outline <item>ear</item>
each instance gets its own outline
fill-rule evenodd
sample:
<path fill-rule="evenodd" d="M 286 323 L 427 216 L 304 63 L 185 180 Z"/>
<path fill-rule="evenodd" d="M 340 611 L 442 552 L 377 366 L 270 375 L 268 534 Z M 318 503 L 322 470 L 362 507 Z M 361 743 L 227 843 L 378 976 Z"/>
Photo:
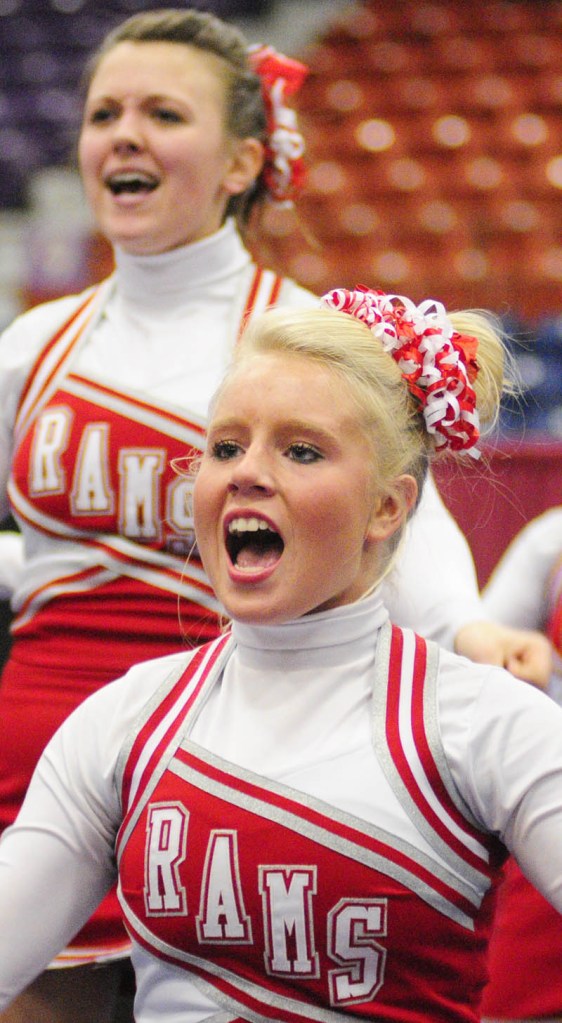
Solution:
<path fill-rule="evenodd" d="M 365 536 L 365 545 L 386 540 L 402 527 L 411 511 L 415 506 L 418 494 L 418 486 L 413 476 L 405 474 L 396 478 L 389 489 L 376 497 Z"/>
<path fill-rule="evenodd" d="M 223 184 L 226 191 L 229 195 L 236 195 L 241 194 L 249 188 L 259 175 L 263 166 L 265 156 L 263 144 L 258 140 L 252 137 L 234 140 L 232 154 Z"/>

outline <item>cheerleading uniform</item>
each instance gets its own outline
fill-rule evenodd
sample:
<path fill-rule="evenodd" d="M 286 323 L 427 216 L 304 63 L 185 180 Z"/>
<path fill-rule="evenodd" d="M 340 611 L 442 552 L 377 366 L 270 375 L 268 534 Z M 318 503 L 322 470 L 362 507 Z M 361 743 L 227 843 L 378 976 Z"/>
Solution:
<path fill-rule="evenodd" d="M 32 309 L 17 320 L 0 339 L 0 516 L 8 510 L 4 489 L 7 485 L 12 510 L 24 537 L 25 559 L 20 569 L 15 565 L 13 645 L 0 690 L 0 829 L 13 821 L 40 752 L 61 721 L 86 696 L 122 674 L 132 663 L 206 641 L 216 635 L 218 608 L 195 551 L 187 480 L 173 472 L 169 460 L 202 449 L 207 405 L 222 376 L 243 320 L 272 303 L 315 306 L 319 299 L 291 282 L 255 267 L 230 221 L 215 236 L 159 256 L 135 256 L 116 250 L 117 273 L 97 288 Z M 466 542 L 429 481 L 398 570 L 385 586 L 385 597 L 395 620 L 448 644 L 462 623 L 485 617 L 477 593 L 473 563 Z M 104 923 L 74 943 L 63 965 L 123 954 L 127 946 L 115 903 L 110 911 L 116 937 L 109 939 Z"/>
<path fill-rule="evenodd" d="M 137 986 L 135 1017 L 139 1023 L 344 1021 L 359 1018 L 418 1023 L 475 1023 L 486 972 L 485 955 L 498 871 L 507 847 L 546 895 L 562 911 L 562 742 L 562 713 L 542 694 L 499 669 L 471 663 L 390 624 L 378 593 L 358 602 L 277 626 L 233 625 L 231 632 L 193 653 L 179 653 L 138 665 L 82 703 L 49 744 L 36 772 L 18 820 L 0 844 L 0 1009 L 38 973 L 92 910 L 119 870 L 120 899 L 132 937 Z"/>
<path fill-rule="evenodd" d="M 540 893 L 530 885 L 514 861 L 510 860 L 506 867 L 506 876 L 499 893 L 498 908 L 490 949 L 490 983 L 484 994 L 484 1012 L 489 1017 L 516 1020 L 562 1018 L 562 920 Z M 484 597 L 489 612 L 505 624 L 544 631 L 553 642 L 554 668 L 549 687 L 549 695 L 562 706 L 562 506 L 546 512 L 527 525 L 511 544 L 492 577 Z"/>
<path fill-rule="evenodd" d="M 15 576 L 11 655 L 0 686 L 0 829 L 13 822 L 40 752 L 60 723 L 86 695 L 122 674 L 134 662 L 202 642 L 218 634 L 218 608 L 195 551 L 187 480 L 174 472 L 169 461 L 203 449 L 206 405 L 224 370 L 243 320 L 276 301 L 309 305 L 313 297 L 292 283 L 254 266 L 231 223 L 212 238 L 161 256 L 136 258 L 117 252 L 117 273 L 97 288 L 32 309 L 4 333 L 0 345 L 0 445 L 4 485 L 25 544 L 25 560 L 19 571 L 10 547 L 10 573 Z M 60 963 L 71 964 L 125 954 L 129 944 L 114 897 Z M 4 534 L 0 556 L 14 538 Z"/>

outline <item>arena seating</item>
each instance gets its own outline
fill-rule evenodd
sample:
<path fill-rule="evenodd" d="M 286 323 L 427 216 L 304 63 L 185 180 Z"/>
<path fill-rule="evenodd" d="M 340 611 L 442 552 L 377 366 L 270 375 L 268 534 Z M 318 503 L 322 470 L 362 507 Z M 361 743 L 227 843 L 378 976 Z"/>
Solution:
<path fill-rule="evenodd" d="M 150 4 L 135 0 L 43 0 L 1 0 L 0 12 L 0 209 L 26 208 L 30 175 L 39 168 L 66 163 L 72 158 L 72 151 L 80 116 L 81 102 L 79 84 L 87 56 L 110 28 L 128 16 L 144 9 L 175 6 L 170 0 L 150 0 Z M 265 15 L 274 0 L 190 0 L 190 6 L 211 10 L 219 16 L 232 18 Z"/>
<path fill-rule="evenodd" d="M 333 279 L 334 268 L 373 283 L 414 291 L 427 280 L 449 304 L 480 303 L 481 296 L 502 314 L 513 307 L 526 319 L 558 311 L 562 294 L 562 267 L 555 258 L 562 241 L 562 4 L 525 2 L 471 4 L 458 0 L 421 3 L 405 0 L 385 4 L 375 0 L 343 12 L 305 56 L 313 69 L 297 102 L 309 141 L 310 176 L 302 214 L 322 247 L 322 256 L 304 264 L 310 285 L 322 288 Z M 304 246 L 297 224 L 282 233 L 275 221 L 271 228 L 276 250 L 302 270 Z M 416 263 L 425 247 L 432 258 L 423 270 Z M 386 251 L 395 255 L 380 261 Z"/>
<path fill-rule="evenodd" d="M 269 209 L 259 255 L 319 293 L 333 285 L 362 283 L 412 295 L 442 299 L 449 307 L 489 307 L 513 326 L 524 347 L 514 344 L 528 391 L 523 409 L 505 415 L 506 428 L 517 429 L 523 413 L 527 430 L 562 432 L 562 343 L 562 0 L 495 0 L 489 4 L 452 0 L 364 0 L 335 14 L 303 56 L 312 70 L 296 102 L 308 141 L 309 180 L 297 216 L 287 210 Z M 68 163 L 79 120 L 79 77 L 86 55 L 110 26 L 144 5 L 136 0 L 44 0 L 5 0 L 0 5 L 0 208 L 25 208 L 30 180 L 39 168 Z M 259 10 L 256 0 L 221 0 L 203 6 L 233 16 Z M 109 263 L 102 244 L 97 239 L 87 272 L 105 274 Z"/>
<path fill-rule="evenodd" d="M 481 4 L 457 0 L 397 0 L 391 3 L 369 0 L 340 14 L 304 56 L 312 70 L 297 103 L 308 140 L 309 179 L 299 218 L 270 212 L 268 258 L 286 268 L 314 290 L 323 291 L 337 281 L 346 286 L 361 283 L 420 298 L 432 296 L 452 307 L 490 307 L 515 330 L 514 351 L 525 387 L 524 402 L 505 411 L 504 428 L 562 435 L 562 3 L 514 0 Z"/>

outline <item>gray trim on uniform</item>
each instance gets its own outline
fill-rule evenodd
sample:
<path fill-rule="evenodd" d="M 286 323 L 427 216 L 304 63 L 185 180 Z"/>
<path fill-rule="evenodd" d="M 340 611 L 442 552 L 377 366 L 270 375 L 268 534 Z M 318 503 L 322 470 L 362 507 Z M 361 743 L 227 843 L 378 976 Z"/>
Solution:
<path fill-rule="evenodd" d="M 302 1018 L 303 1022 L 316 1021 L 320 1023 L 349 1023 L 351 1016 L 315 1006 L 311 1003 L 290 998 L 286 993 L 278 994 L 246 979 L 222 967 L 205 957 L 199 957 L 187 952 L 180 950 L 157 938 L 130 909 L 127 905 L 122 902 L 125 915 L 133 927 L 147 944 L 161 953 L 163 957 L 206 972 L 224 980 L 248 996 L 257 1000 L 274 1010 L 290 1011 Z M 240 1015 L 251 1023 L 275 1023 L 270 1013 L 266 1016 L 256 1012 L 217 989 L 213 983 L 196 974 L 191 973 L 190 978 L 194 985 L 211 999 L 230 1011 Z M 213 1015 L 207 1023 L 216 1019 Z"/>
<path fill-rule="evenodd" d="M 474 867 L 452 849 L 450 845 L 438 834 L 416 804 L 404 783 L 389 750 L 386 735 L 386 722 L 388 687 L 388 675 L 391 649 L 392 627 L 390 623 L 384 623 L 379 636 L 373 693 L 373 736 L 375 751 L 385 775 L 395 795 L 420 833 L 434 850 L 449 866 L 455 875 L 459 875 L 474 889 L 478 906 L 491 883 L 486 873 Z M 472 826 L 477 826 L 455 787 L 446 759 L 439 730 L 437 708 L 437 688 L 439 661 L 439 646 L 428 641 L 426 677 L 424 687 L 424 717 L 429 745 L 443 783 L 457 808 Z M 483 847 L 483 863 L 487 862 L 487 849 Z M 401 630 L 412 635 L 411 630 Z"/>
<path fill-rule="evenodd" d="M 175 751 L 181 742 L 187 722 L 191 723 L 195 714 L 199 712 L 215 679 L 222 671 L 225 660 L 231 655 L 232 641 L 226 644 L 209 673 L 187 715 L 181 714 L 171 738 L 160 756 L 159 761 L 152 774 L 119 841 L 120 849 L 126 843 L 141 814 L 146 803 L 171 761 Z M 121 798 L 123 777 L 127 760 L 139 732 L 184 673 L 196 651 L 194 651 L 169 673 L 140 713 L 123 747 L 118 760 L 117 770 L 119 785 L 119 794 Z"/>
<path fill-rule="evenodd" d="M 230 763 L 186 740 L 181 747 L 210 766 L 227 771 L 234 782 L 238 778 L 259 787 L 264 793 L 263 799 L 245 794 L 231 785 L 212 779 L 178 760 L 171 761 L 170 770 L 189 783 L 231 804 L 273 821 L 324 846 L 397 880 L 437 910 L 472 931 L 475 927 L 472 918 L 409 870 L 394 863 L 383 855 L 366 848 L 357 842 L 335 835 L 328 829 L 312 823 L 299 815 L 272 805 L 267 799 L 267 792 L 279 794 L 302 806 L 311 809 L 332 821 L 351 828 L 403 854 L 426 869 L 476 907 L 480 901 L 479 894 L 461 878 L 452 874 L 443 866 L 406 842 L 365 821 L 311 796 Z"/>

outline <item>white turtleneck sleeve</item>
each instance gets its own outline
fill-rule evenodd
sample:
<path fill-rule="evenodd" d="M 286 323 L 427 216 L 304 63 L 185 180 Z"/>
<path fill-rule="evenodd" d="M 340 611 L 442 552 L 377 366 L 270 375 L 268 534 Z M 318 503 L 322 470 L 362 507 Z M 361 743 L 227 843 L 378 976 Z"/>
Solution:
<path fill-rule="evenodd" d="M 499 621 L 519 628 L 544 629 L 548 612 L 548 600 L 547 585 L 549 576 L 558 560 L 562 558 L 562 506 L 549 510 L 531 521 L 520 531 L 507 548 L 491 576 L 483 595 L 485 605 L 489 613 Z"/>
<path fill-rule="evenodd" d="M 488 613 L 498 621 L 513 627 L 545 631 L 550 617 L 554 612 L 554 581 L 550 579 L 558 566 L 562 565 L 562 506 L 556 506 L 532 520 L 513 539 L 494 570 L 483 594 L 484 605 Z M 562 706 L 562 652 L 555 649 L 552 672 L 548 688 L 548 694 Z"/>
<path fill-rule="evenodd" d="M 22 537 L 20 533 L 10 530 L 0 531 L 0 600 L 9 600 L 21 577 L 24 562 Z"/>

